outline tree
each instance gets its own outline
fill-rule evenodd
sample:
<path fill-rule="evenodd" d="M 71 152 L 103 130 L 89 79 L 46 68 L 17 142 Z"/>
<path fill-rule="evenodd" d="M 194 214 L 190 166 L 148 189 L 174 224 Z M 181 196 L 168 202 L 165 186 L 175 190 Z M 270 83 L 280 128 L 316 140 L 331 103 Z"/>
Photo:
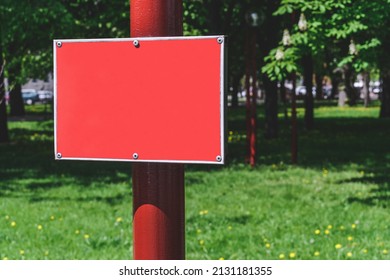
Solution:
<path fill-rule="evenodd" d="M 378 66 L 381 71 L 382 77 L 386 77 L 389 66 L 388 60 L 389 54 L 384 51 L 389 33 L 389 1 L 383 0 L 364 1 L 360 0 L 331 0 L 327 1 L 305 0 L 282 0 L 281 4 L 275 15 L 291 14 L 294 10 L 305 14 L 307 19 L 307 29 L 304 33 L 298 32 L 298 27 L 293 28 L 292 40 L 294 47 L 286 51 L 280 43 L 279 53 L 283 53 L 283 58 L 278 60 L 275 58 L 276 50 L 272 50 L 267 58 L 268 63 L 262 70 L 272 78 L 280 80 L 289 73 L 299 68 L 301 59 L 310 52 L 313 57 L 320 57 L 331 53 L 337 66 L 345 71 L 344 76 L 347 80 L 346 84 L 348 91 L 349 102 L 353 106 L 355 95 L 351 84 L 354 79 L 354 72 L 367 71 Z M 387 79 L 383 79 L 384 87 L 381 111 L 386 111 L 388 101 L 385 84 Z M 350 51 L 351 41 L 354 41 L 356 51 Z M 382 55 L 380 60 L 378 54 Z M 311 109 L 306 106 L 306 110 Z"/>
<path fill-rule="evenodd" d="M 9 141 L 8 132 L 7 120 L 6 103 L 5 91 L 4 82 L 4 77 L 5 63 L 3 59 L 3 54 L 1 38 L 1 28 L 0 31 L 0 143 L 4 143 Z"/>
<path fill-rule="evenodd" d="M 111 37 L 129 37 L 129 1 L 123 1 L 102 0 L 98 1 L 82 0 L 73 1 L 55 0 L 43 2 L 38 0 L 22 0 L 18 1 L 8 0 L 2 0 L 0 4 L 0 12 L 3 20 L 1 26 L 3 35 L 2 39 L 7 66 L 6 72 L 11 88 L 10 97 L 11 115 L 24 115 L 24 108 L 20 90 L 27 77 L 44 78 L 52 70 L 52 40 L 56 38 L 88 38 Z"/>
<path fill-rule="evenodd" d="M 63 32 L 69 20 L 66 11 L 58 1 L 50 1 L 43 3 L 37 0 L 24 0 L 20 1 L 2 0 L 0 6 L 0 10 L 2 21 L 2 41 L 4 50 L 5 58 L 7 62 L 6 71 L 10 86 L 10 95 L 11 115 L 24 115 L 24 107 L 21 95 L 21 86 L 27 77 L 34 77 L 46 75 L 51 67 L 52 55 L 52 40 L 55 34 Z"/>

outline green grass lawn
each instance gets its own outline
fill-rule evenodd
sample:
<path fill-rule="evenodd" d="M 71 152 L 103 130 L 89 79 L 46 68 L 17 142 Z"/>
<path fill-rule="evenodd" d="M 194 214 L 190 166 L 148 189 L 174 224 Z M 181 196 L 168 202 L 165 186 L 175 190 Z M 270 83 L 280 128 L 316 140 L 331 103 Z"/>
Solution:
<path fill-rule="evenodd" d="M 280 134 L 277 140 L 265 140 L 263 136 L 264 118 L 262 108 L 259 109 L 258 166 L 252 169 L 245 165 L 245 109 L 229 110 L 228 137 L 228 163 L 224 166 L 186 165 L 186 254 L 189 259 L 390 259 L 390 121 L 378 119 L 379 107 L 338 108 L 334 104 L 320 103 L 315 110 L 315 130 L 305 131 L 302 126 L 303 110 L 299 108 L 299 166 L 290 166 L 290 122 L 280 114 Z M 132 259 L 132 212 L 131 163 L 54 161 L 53 142 L 53 120 L 37 121 L 9 121 L 11 144 L 0 144 L 0 259 Z M 39 107 L 30 107 L 29 112 L 39 116 Z"/>

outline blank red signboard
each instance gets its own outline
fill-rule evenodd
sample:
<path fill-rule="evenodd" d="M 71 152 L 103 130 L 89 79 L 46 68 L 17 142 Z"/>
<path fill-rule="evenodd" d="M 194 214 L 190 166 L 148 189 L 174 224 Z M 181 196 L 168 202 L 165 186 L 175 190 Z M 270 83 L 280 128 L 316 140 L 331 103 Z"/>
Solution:
<path fill-rule="evenodd" d="M 213 36 L 211 37 L 177 37 L 81 40 L 54 40 L 55 109 L 55 158 L 62 159 L 136 161 L 147 162 L 212 163 L 221 164 L 225 161 L 224 148 L 224 105 L 224 36 Z"/>

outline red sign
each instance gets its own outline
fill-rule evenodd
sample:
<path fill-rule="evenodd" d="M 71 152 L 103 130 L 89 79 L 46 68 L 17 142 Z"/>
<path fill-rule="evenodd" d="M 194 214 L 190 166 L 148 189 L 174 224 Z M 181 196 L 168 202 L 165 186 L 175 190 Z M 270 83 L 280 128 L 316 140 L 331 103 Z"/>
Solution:
<path fill-rule="evenodd" d="M 81 40 L 54 40 L 55 106 L 55 152 L 58 159 L 103 160 L 196 163 L 224 163 L 224 37 L 177 37 Z"/>

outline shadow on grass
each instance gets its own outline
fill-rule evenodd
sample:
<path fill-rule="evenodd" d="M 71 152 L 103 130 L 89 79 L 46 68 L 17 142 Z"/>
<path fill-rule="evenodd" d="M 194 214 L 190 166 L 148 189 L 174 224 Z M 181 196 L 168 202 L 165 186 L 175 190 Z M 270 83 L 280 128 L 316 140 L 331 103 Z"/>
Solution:
<path fill-rule="evenodd" d="M 12 192 L 18 192 L 22 194 L 23 189 L 33 192 L 37 190 L 63 187 L 69 184 L 69 178 L 74 180 L 73 184 L 80 189 L 104 186 L 104 184 L 111 184 L 127 182 L 131 185 L 131 164 L 120 162 L 54 161 L 53 138 L 53 121 L 48 121 L 21 123 L 10 130 L 12 144 L 0 144 L 0 195 L 4 196 Z M 390 174 L 384 170 L 390 170 L 390 120 L 367 118 L 346 117 L 340 118 L 332 117 L 315 119 L 315 130 L 307 131 L 303 130 L 302 116 L 299 116 L 298 127 L 298 158 L 299 166 L 316 169 L 328 168 L 339 169 L 347 168 L 353 164 L 360 168 L 371 172 L 374 176 L 354 179 L 359 182 L 379 185 L 377 189 L 373 191 L 372 197 L 360 200 L 351 196 L 349 202 L 358 202 L 373 205 L 378 201 L 385 204 L 389 201 L 389 190 Z M 227 167 L 244 166 L 246 151 L 245 108 L 240 108 L 236 110 L 230 110 L 228 126 L 229 140 L 227 147 L 227 163 L 225 167 L 211 165 L 186 165 L 186 171 L 203 171 L 214 172 Z M 263 137 L 264 117 L 263 111 L 259 110 L 257 149 L 257 163 L 262 166 L 283 163 L 290 164 L 290 145 L 291 141 L 290 120 L 279 119 L 279 135 L 277 139 L 267 140 Z M 200 183 L 199 179 L 188 176 L 186 183 L 190 185 Z M 117 198 L 103 198 L 95 197 L 107 201 L 114 204 Z M 48 181 L 41 180 L 44 178 L 52 178 Z"/>

